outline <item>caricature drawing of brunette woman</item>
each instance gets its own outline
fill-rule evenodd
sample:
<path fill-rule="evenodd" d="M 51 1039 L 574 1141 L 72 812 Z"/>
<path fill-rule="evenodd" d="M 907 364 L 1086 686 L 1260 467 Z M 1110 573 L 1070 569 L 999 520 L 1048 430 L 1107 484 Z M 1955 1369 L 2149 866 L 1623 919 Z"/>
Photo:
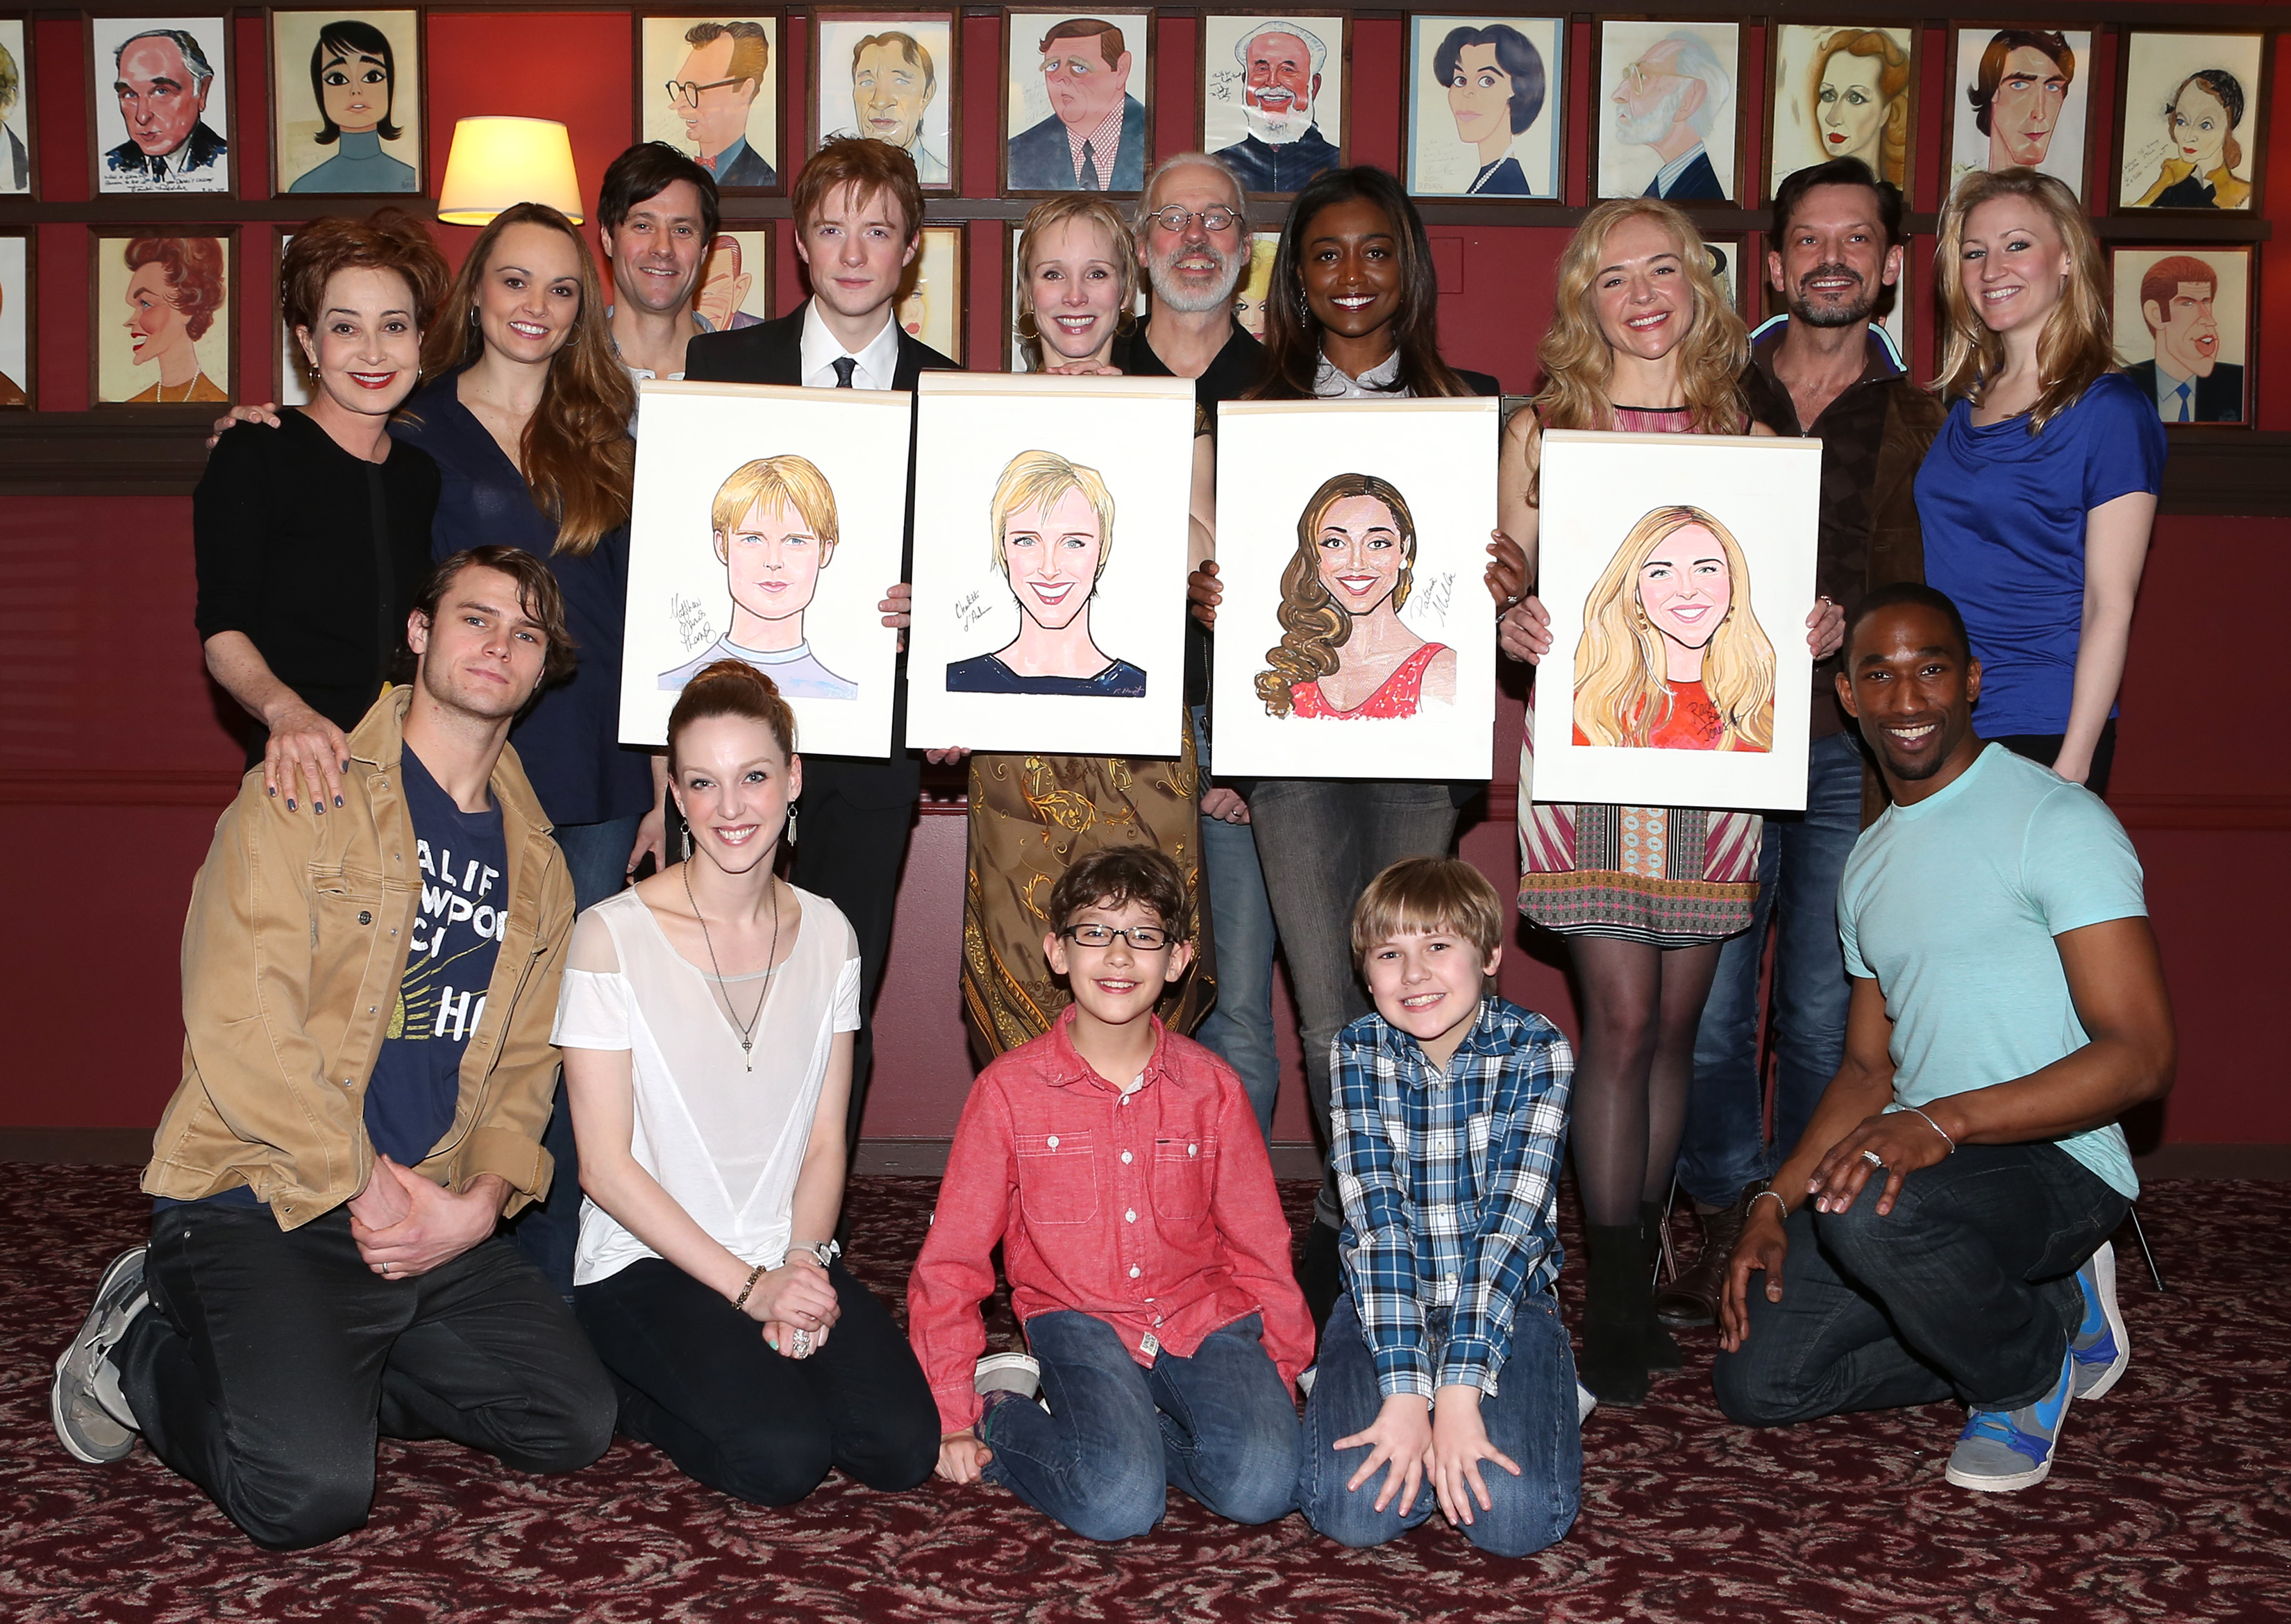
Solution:
<path fill-rule="evenodd" d="M 1021 613 L 1018 634 L 1001 650 L 948 664 L 946 685 L 949 692 L 1144 697 L 1147 675 L 1140 667 L 1105 654 L 1096 642 L 1090 626 L 1090 606 L 1112 547 L 1115 507 L 1099 472 L 1047 450 L 1027 450 L 1011 458 L 997 484 L 989 511 L 994 559 Z"/>
<path fill-rule="evenodd" d="M 1398 616 L 1411 591 L 1417 545 L 1415 524 L 1404 498 L 1393 485 L 1371 474 L 1346 473 L 1332 477 L 1317 490 L 1299 518 L 1297 551 L 1282 575 L 1282 640 L 1266 653 L 1269 667 L 1256 677 L 1256 688 L 1272 716 L 1314 719 L 1407 718 L 1426 703 L 1452 704 L 1458 661 L 1452 648 L 1419 638 Z"/>
<path fill-rule="evenodd" d="M 393 50 L 386 34 L 368 22 L 345 18 L 325 25 L 312 51 L 309 72 L 322 127 L 316 139 L 321 146 L 336 145 L 337 152 L 293 181 L 286 189 L 291 194 L 412 193 L 420 189 L 414 168 L 382 150 L 382 142 L 399 139 L 403 128 L 392 120 L 397 82 Z"/>
<path fill-rule="evenodd" d="M 1718 519 L 1698 507 L 1668 506 L 1650 511 L 1634 526 L 1588 594 L 1575 661 L 1574 744 L 1605 747 L 1770 752 L 1773 736 L 1774 653 L 1751 607 L 1747 562 L 1736 539 Z"/>

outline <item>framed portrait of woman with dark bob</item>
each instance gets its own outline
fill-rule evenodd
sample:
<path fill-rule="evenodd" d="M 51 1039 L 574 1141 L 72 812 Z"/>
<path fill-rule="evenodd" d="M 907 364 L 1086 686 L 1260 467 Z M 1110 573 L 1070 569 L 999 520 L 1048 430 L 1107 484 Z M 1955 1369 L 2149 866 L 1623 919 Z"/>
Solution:
<path fill-rule="evenodd" d="M 2193 213 L 2250 213 L 2262 197 L 2265 141 L 2263 102 L 2268 53 L 2265 36 L 2128 31 L 2124 37 L 2117 124 L 2116 206 L 2121 209 L 2184 211 Z"/>
<path fill-rule="evenodd" d="M 1416 197 L 1558 200 L 1564 121 L 1565 22 L 1562 18 L 1411 17 L 1406 178 L 1410 194 Z"/>
<path fill-rule="evenodd" d="M 350 14 L 321 10 L 271 13 L 272 111 L 275 189 L 285 195 L 373 195 L 422 192 L 422 109 L 419 13 L 410 10 Z"/>

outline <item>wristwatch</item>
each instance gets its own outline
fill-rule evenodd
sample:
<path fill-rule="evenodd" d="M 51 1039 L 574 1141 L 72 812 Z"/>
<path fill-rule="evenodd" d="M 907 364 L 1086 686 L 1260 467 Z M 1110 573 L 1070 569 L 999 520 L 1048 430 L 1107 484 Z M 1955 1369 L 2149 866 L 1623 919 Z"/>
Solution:
<path fill-rule="evenodd" d="M 827 1269 L 833 1259 L 840 1255 L 841 1248 L 838 1240 L 832 1238 L 813 1245 L 791 1245 L 787 1255 L 788 1260 L 800 1254 L 810 1258 L 824 1271 Z"/>

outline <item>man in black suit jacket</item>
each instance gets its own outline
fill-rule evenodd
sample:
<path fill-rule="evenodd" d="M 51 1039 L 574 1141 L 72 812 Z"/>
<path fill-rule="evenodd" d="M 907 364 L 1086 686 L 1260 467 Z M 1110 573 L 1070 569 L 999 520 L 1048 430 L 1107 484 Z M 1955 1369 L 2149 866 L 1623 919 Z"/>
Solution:
<path fill-rule="evenodd" d="M 2215 310 L 2218 274 L 2206 261 L 2190 254 L 2171 254 L 2158 261 L 2143 273 L 2139 291 L 2142 316 L 2155 344 L 2155 358 L 2127 367 L 2127 374 L 2156 405 L 2165 422 L 2240 422 L 2245 414 L 2244 367 L 2217 361 L 2221 335 Z"/>
<path fill-rule="evenodd" d="M 1051 107 L 1050 116 L 1009 139 L 1008 184 L 1016 190 L 1137 191 L 1145 180 L 1145 109 L 1127 90 L 1134 61 L 1120 27 L 1103 19 L 1063 18 L 1049 28 L 1039 43 L 1044 86 Z"/>
<path fill-rule="evenodd" d="M 869 138 L 844 137 L 826 141 L 799 173 L 791 197 L 799 256 L 808 269 L 813 296 L 797 311 L 750 327 L 692 337 L 685 354 L 687 380 L 792 386 L 913 390 L 923 370 L 957 370 L 957 363 L 907 335 L 893 317 L 901 273 L 918 252 L 924 205 L 914 163 L 904 149 Z M 872 1058 L 872 1012 L 888 946 L 901 870 L 920 791 L 920 767 L 904 744 L 904 664 L 894 707 L 892 755 L 880 761 L 808 753 L 792 881 L 830 898 L 851 921 L 861 953 L 863 1025 L 856 1041 L 847 1130 L 848 1147 L 856 1150 Z M 900 577 L 881 603 L 887 624 L 906 626 L 912 566 L 913 452 L 910 442 L 907 535 Z"/>
<path fill-rule="evenodd" d="M 195 35 L 181 29 L 158 28 L 134 35 L 121 44 L 115 54 L 115 92 L 129 139 L 105 153 L 106 176 L 121 183 L 116 189 L 225 190 L 223 173 L 217 167 L 229 151 L 228 142 L 203 122 L 214 75 Z"/>
<path fill-rule="evenodd" d="M 2241 422 L 2244 417 L 2244 367 L 2237 364 L 2215 363 L 2209 374 L 2193 378 L 2191 410 L 2188 421 L 2198 422 Z M 2131 365 L 2126 368 L 2126 374 L 2149 398 L 2157 399 L 2163 422 L 2170 423 L 2181 422 L 2176 406 L 2166 400 L 2158 387 L 2158 366 L 2153 359 Z"/>

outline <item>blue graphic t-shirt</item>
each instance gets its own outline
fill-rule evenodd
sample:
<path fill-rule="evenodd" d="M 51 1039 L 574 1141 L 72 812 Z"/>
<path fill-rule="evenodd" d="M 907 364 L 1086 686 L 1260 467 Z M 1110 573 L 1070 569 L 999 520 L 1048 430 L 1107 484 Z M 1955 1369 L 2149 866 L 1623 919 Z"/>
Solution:
<path fill-rule="evenodd" d="M 416 839 L 422 889 L 398 1001 L 365 1096 L 364 1118 L 374 1150 L 411 1169 L 425 1159 L 454 1122 L 463 1052 L 482 1016 L 498 948 L 506 933 L 506 849 L 500 808 L 464 814 L 439 786 L 410 748 L 402 752 L 402 785 Z"/>

